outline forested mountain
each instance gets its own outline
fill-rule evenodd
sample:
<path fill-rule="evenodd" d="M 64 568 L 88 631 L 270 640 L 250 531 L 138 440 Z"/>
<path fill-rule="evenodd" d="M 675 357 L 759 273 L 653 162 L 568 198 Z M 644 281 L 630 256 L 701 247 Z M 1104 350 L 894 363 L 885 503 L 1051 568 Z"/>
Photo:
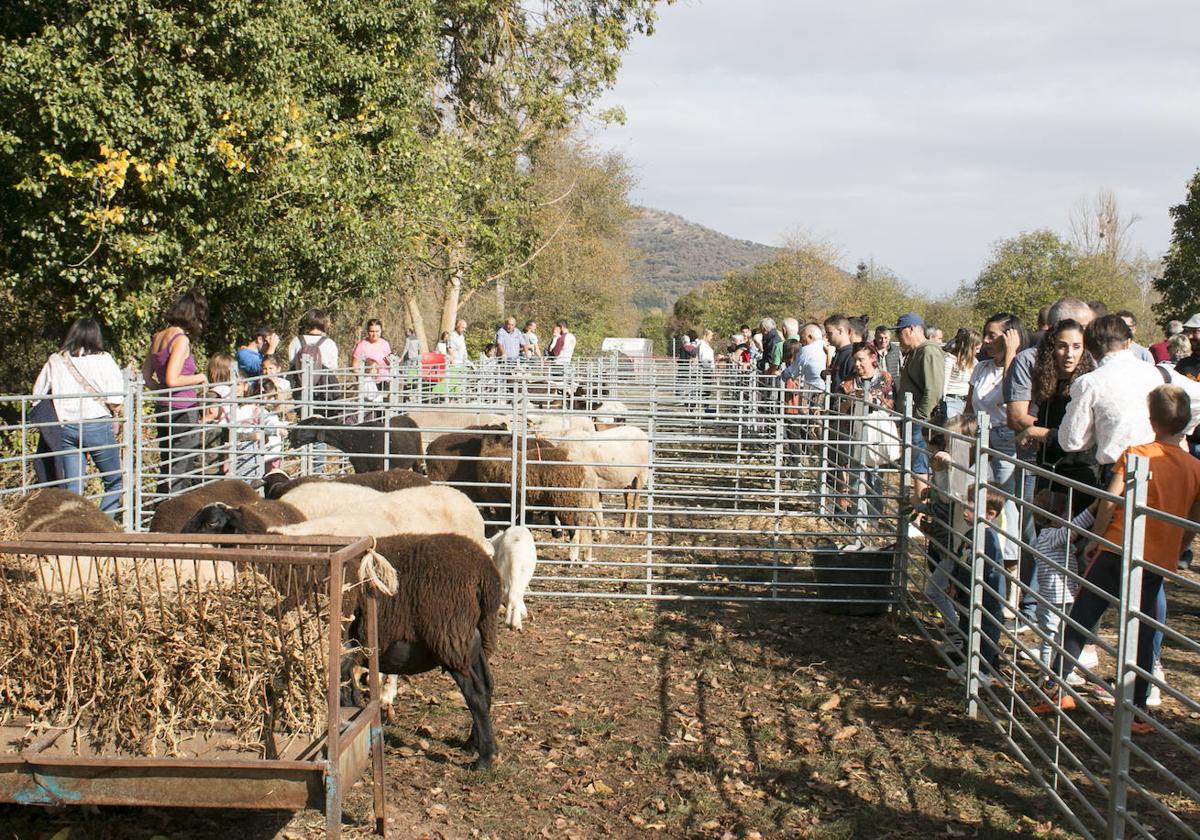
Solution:
<path fill-rule="evenodd" d="M 735 239 L 671 213 L 651 208 L 638 208 L 638 214 L 628 225 L 630 245 L 645 257 L 633 260 L 632 269 L 634 278 L 640 290 L 635 300 L 641 308 L 661 307 L 667 308 L 679 295 L 704 283 L 723 278 L 728 272 L 753 266 L 770 260 L 780 249 L 751 241 Z"/>

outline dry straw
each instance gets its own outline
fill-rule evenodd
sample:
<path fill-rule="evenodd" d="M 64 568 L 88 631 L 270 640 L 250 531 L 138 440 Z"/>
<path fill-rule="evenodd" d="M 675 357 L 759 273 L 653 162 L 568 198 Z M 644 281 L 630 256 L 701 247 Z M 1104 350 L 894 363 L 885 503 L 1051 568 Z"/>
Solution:
<path fill-rule="evenodd" d="M 226 747 L 269 756 L 276 736 L 316 737 L 325 726 L 327 631 L 326 597 L 313 594 L 284 603 L 266 577 L 244 566 L 219 583 L 183 579 L 159 561 L 98 560 L 89 585 L 66 592 L 47 592 L 36 569 L 45 559 L 8 556 L 0 560 L 0 723 L 27 725 L 30 739 L 50 727 L 72 728 L 74 749 L 84 754 L 120 752 L 141 755 L 182 755 L 210 748 L 213 735 Z M 59 558 L 59 563 L 79 563 L 80 558 Z M 190 738 L 205 735 L 209 745 Z"/>

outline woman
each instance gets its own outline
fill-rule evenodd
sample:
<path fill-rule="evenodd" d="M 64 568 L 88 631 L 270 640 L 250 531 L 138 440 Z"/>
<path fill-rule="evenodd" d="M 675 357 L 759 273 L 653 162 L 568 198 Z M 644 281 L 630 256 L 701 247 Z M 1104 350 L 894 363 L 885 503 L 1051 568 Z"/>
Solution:
<path fill-rule="evenodd" d="M 854 377 L 841 383 L 842 390 L 848 395 L 865 400 L 873 408 L 893 409 L 894 405 L 894 383 L 890 374 L 880 366 L 877 349 L 870 342 L 861 342 L 853 347 Z"/>
<path fill-rule="evenodd" d="M 1099 472 L 1093 452 L 1065 453 L 1058 444 L 1058 429 L 1070 401 L 1070 387 L 1078 377 L 1093 370 L 1095 365 L 1084 346 L 1084 328 L 1076 321 L 1068 319 L 1058 323 L 1046 336 L 1039 346 L 1033 370 L 1032 401 L 1039 406 L 1036 424 L 1023 432 L 1019 441 L 1023 446 L 1037 445 L 1037 464 L 1059 475 L 1093 486 L 1098 486 Z M 1055 492 L 1068 493 L 1066 486 L 1039 477 L 1036 489 L 1050 489 Z M 1091 502 L 1084 494 L 1073 493 L 1072 516 Z"/>
<path fill-rule="evenodd" d="M 945 386 L 943 404 L 943 413 L 946 420 L 964 413 L 972 374 L 976 365 L 982 341 L 981 333 L 965 328 L 960 328 L 948 347 L 945 359 Z"/>
<path fill-rule="evenodd" d="M 365 327 L 365 336 L 354 347 L 352 353 L 352 365 L 357 369 L 359 362 L 363 362 L 365 367 L 373 368 L 375 372 L 374 381 L 379 384 L 386 380 L 389 372 L 389 358 L 393 352 L 389 342 L 382 338 L 382 324 L 379 319 L 373 318 L 367 321 Z"/>
<path fill-rule="evenodd" d="M 440 335 L 437 343 L 435 347 L 435 352 L 444 355 L 448 355 L 449 351 L 449 339 L 450 333 L 447 331 L 443 331 Z"/>
<path fill-rule="evenodd" d="M 33 395 L 52 396 L 60 434 L 59 458 L 68 491 L 83 495 L 86 468 L 85 455 L 89 455 L 101 478 L 104 488 L 101 510 L 111 515 L 119 506 L 123 487 L 120 456 L 116 442 L 114 417 L 120 415 L 123 403 L 124 381 L 121 371 L 111 356 L 104 349 L 100 326 L 94 319 L 84 318 L 72 323 L 58 352 L 51 355 L 39 373 L 33 389 Z"/>
<path fill-rule="evenodd" d="M 990 318 L 985 324 L 982 336 L 982 350 L 985 358 L 975 365 L 971 375 L 967 403 L 964 413 L 975 416 L 986 414 L 989 419 L 990 448 L 1008 457 L 988 459 L 992 483 L 1003 492 L 1013 493 L 1014 481 L 1016 447 L 1015 434 L 1007 425 L 1007 411 L 1003 391 L 1003 383 L 1007 363 L 1015 353 L 1010 355 L 1006 332 L 1015 331 L 1022 347 L 1026 341 L 1023 324 L 1018 317 L 1009 313 L 998 313 Z"/>
<path fill-rule="evenodd" d="M 156 410 L 156 436 L 159 443 L 160 463 L 163 476 L 158 488 L 160 493 L 178 494 L 195 483 L 195 461 L 200 442 L 198 387 L 207 384 L 207 377 L 198 371 L 191 344 L 203 331 L 208 315 L 207 300 L 196 291 L 188 291 L 178 297 L 164 315 L 167 326 L 153 335 L 148 355 L 143 365 L 143 379 L 152 390 L 161 391 Z"/>

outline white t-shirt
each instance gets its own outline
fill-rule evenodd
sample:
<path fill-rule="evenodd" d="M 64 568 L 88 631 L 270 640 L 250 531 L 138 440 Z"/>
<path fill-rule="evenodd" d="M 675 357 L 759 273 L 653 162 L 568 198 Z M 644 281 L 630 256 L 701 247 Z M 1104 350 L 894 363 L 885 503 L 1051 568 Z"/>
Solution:
<path fill-rule="evenodd" d="M 952 396 L 965 397 L 968 393 L 971 377 L 978 363 L 973 368 L 965 369 L 960 366 L 956 357 L 950 353 L 946 353 L 945 360 L 944 396 Z"/>
<path fill-rule="evenodd" d="M 562 346 L 558 355 L 554 359 L 557 364 L 565 365 L 571 360 L 576 343 L 576 336 L 572 333 L 568 332 L 562 339 Z"/>
<path fill-rule="evenodd" d="M 972 403 L 971 407 L 975 414 L 987 414 L 993 427 L 1005 427 L 1007 422 L 1006 405 L 1003 392 L 1003 371 L 993 360 L 989 359 L 976 364 L 970 379 L 970 386 L 972 390 Z"/>
<path fill-rule="evenodd" d="M 712 369 L 715 365 L 715 357 L 713 347 L 706 341 L 701 339 L 696 343 L 697 353 L 697 360 L 701 366 L 708 369 Z"/>
<path fill-rule="evenodd" d="M 339 365 L 339 351 L 334 341 L 326 335 L 312 334 L 305 334 L 301 336 L 297 336 L 292 339 L 288 347 L 287 366 L 290 367 L 300 349 L 301 338 L 307 344 L 314 344 L 324 338 L 318 349 L 320 354 L 323 368 L 336 369 Z"/>
<path fill-rule="evenodd" d="M 73 395 L 65 398 L 56 397 L 54 404 L 57 416 L 64 423 L 78 422 L 82 420 L 105 419 L 111 414 L 103 403 L 118 406 L 122 405 L 125 385 L 123 375 L 110 354 L 102 352 L 93 354 L 71 357 L 71 361 L 82 378 L 97 392 L 104 395 L 100 400 L 88 394 L 86 389 L 72 373 L 69 365 L 61 353 L 52 354 L 39 373 L 33 389 L 33 395 Z"/>
<path fill-rule="evenodd" d="M 466 363 L 468 358 L 466 342 L 464 334 L 460 334 L 456 331 L 452 331 L 449 336 L 447 348 L 449 356 L 449 364 L 454 365 L 462 365 Z"/>

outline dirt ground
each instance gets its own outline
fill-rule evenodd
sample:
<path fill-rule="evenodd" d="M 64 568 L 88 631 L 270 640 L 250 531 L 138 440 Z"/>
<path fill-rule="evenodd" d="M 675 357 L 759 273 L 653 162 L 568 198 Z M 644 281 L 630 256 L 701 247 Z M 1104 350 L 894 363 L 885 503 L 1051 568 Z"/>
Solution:
<path fill-rule="evenodd" d="M 828 615 L 811 606 L 532 599 L 524 632 L 504 630 L 494 665 L 497 686 L 493 719 L 501 752 L 493 770 L 474 774 L 459 747 L 470 721 L 452 681 L 439 673 L 419 676 L 401 691 L 395 719 L 386 727 L 389 835 L 394 838 L 651 837 L 674 838 L 785 838 L 1074 837 L 1060 825 L 1055 810 L 983 725 L 965 718 L 957 691 L 911 624 L 899 617 L 857 618 Z M 52 811 L 0 806 L 0 839 L 74 840 L 78 838 L 304 838 L 324 835 L 319 813 L 244 815 L 195 811 L 113 809 Z M 370 787 L 360 783 L 348 797 L 345 836 L 371 836 Z"/>

